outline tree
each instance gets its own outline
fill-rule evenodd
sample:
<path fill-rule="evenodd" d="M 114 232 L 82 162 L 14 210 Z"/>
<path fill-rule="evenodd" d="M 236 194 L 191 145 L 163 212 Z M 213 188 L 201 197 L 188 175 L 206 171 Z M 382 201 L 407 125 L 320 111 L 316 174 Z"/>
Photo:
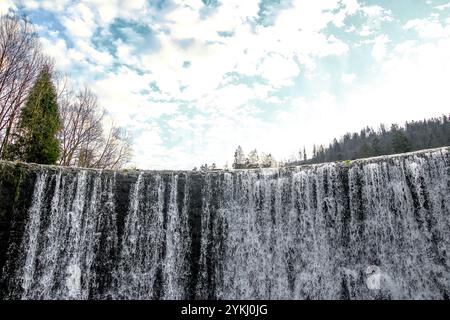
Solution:
<path fill-rule="evenodd" d="M 77 159 L 77 166 L 82 167 L 92 167 L 94 162 L 94 154 L 92 149 L 84 148 L 80 148 Z"/>
<path fill-rule="evenodd" d="M 87 87 L 75 94 L 70 91 L 61 95 L 59 103 L 59 110 L 62 124 L 62 128 L 58 135 L 61 145 L 61 156 L 58 164 L 65 166 L 80 165 L 88 168 L 94 161 L 94 154 L 93 149 L 103 145 L 104 140 L 103 133 L 103 120 L 105 116 L 105 112 L 98 107 L 97 97 Z M 91 160 L 87 161 L 86 155 L 91 154 Z"/>
<path fill-rule="evenodd" d="M 255 149 L 250 152 L 248 158 L 250 168 L 251 167 L 256 167 L 257 169 L 259 162 L 259 158 L 258 153 L 256 149 Z"/>
<path fill-rule="evenodd" d="M 264 168 L 268 168 L 276 166 L 276 162 L 272 155 L 271 154 L 267 154 L 263 153 L 260 158 L 260 167 Z"/>
<path fill-rule="evenodd" d="M 377 156 L 382 154 L 382 147 L 380 139 L 376 134 L 372 139 L 372 141 L 371 143 L 373 152 L 373 156 Z"/>
<path fill-rule="evenodd" d="M 59 102 L 62 127 L 58 135 L 61 148 L 61 156 L 59 160 L 59 165 L 70 166 L 75 166 L 104 169 L 120 169 L 128 163 L 131 157 L 131 146 L 132 140 L 126 131 L 109 122 L 106 111 L 99 106 L 97 96 L 87 87 L 75 93 L 63 78 L 64 89 L 59 90 Z"/>
<path fill-rule="evenodd" d="M 367 143 L 365 141 L 361 147 L 359 152 L 362 157 L 370 157 L 374 155 L 374 153 L 372 147 Z"/>
<path fill-rule="evenodd" d="M 17 124 L 20 111 L 38 75 L 44 64 L 50 65 L 48 60 L 41 52 L 41 47 L 37 35 L 32 24 L 25 18 L 15 15 L 8 14 L 0 16 L 0 158 L 5 158 L 5 149 L 10 143 Z"/>
<path fill-rule="evenodd" d="M 238 147 L 235 152 L 234 157 L 233 168 L 235 169 L 239 169 L 244 167 L 246 162 L 245 155 L 241 146 L 238 146 Z"/>
<path fill-rule="evenodd" d="M 45 164 L 55 164 L 59 157 L 60 151 L 59 142 L 57 138 L 57 134 L 60 128 L 60 119 L 58 111 L 57 98 L 56 91 L 51 78 L 50 68 L 46 65 L 40 73 L 29 95 L 26 103 L 20 114 L 15 142 L 9 147 L 7 152 L 8 158 L 27 162 L 31 162 Z"/>
<path fill-rule="evenodd" d="M 408 139 L 403 132 L 399 129 L 397 125 L 392 125 L 392 130 L 391 128 L 392 136 L 392 149 L 394 153 L 402 153 L 411 151 L 411 145 Z"/>
<path fill-rule="evenodd" d="M 91 150 L 92 154 L 90 162 L 82 165 L 86 167 L 104 169 L 116 169 L 123 168 L 130 160 L 132 151 L 131 146 L 132 142 L 132 138 L 127 131 L 122 128 L 117 127 L 112 122 L 108 131 L 104 133 L 101 145 L 89 142 L 87 144 L 83 145 L 81 150 L 86 149 Z M 79 167 L 80 163 L 78 163 Z"/>

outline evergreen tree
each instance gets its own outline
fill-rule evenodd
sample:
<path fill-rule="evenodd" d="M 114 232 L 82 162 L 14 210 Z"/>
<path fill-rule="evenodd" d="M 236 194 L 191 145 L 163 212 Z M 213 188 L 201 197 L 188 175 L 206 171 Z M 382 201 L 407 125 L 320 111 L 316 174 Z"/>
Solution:
<path fill-rule="evenodd" d="M 360 149 L 359 155 L 364 158 L 374 156 L 374 153 L 372 148 L 368 143 L 364 142 Z"/>
<path fill-rule="evenodd" d="M 246 160 L 245 157 L 245 155 L 241 146 L 238 146 L 237 150 L 235 151 L 233 167 L 234 169 L 238 169 L 243 168 Z"/>
<path fill-rule="evenodd" d="M 256 149 L 254 149 L 254 150 L 250 152 L 248 157 L 250 166 L 253 167 L 258 167 L 259 159 L 258 153 Z"/>
<path fill-rule="evenodd" d="M 394 153 L 402 153 L 411 151 L 411 145 L 408 139 L 402 131 L 395 125 L 393 125 L 391 130 L 392 134 L 392 149 Z"/>
<path fill-rule="evenodd" d="M 376 156 L 381 155 L 382 153 L 382 151 L 380 143 L 380 139 L 376 136 L 374 136 L 372 140 L 372 145 L 373 155 Z"/>
<path fill-rule="evenodd" d="M 8 157 L 12 160 L 18 160 L 43 164 L 55 164 L 58 159 L 60 152 L 59 142 L 56 136 L 60 128 L 60 119 L 58 109 L 56 91 L 51 79 L 50 71 L 48 67 L 44 67 L 40 73 L 29 95 L 26 103 L 21 112 L 15 137 L 15 142 L 8 147 Z"/>

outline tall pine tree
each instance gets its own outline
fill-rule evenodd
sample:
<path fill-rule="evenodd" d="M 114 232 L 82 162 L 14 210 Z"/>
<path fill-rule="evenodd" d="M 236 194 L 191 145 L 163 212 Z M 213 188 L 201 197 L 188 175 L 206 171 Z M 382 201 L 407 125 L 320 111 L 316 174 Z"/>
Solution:
<path fill-rule="evenodd" d="M 395 153 L 403 153 L 411 151 L 411 145 L 408 139 L 401 129 L 399 129 L 397 125 L 392 125 L 391 131 L 392 133 L 392 151 Z"/>
<path fill-rule="evenodd" d="M 14 144 L 8 148 L 8 158 L 15 160 L 44 164 L 55 164 L 58 159 L 60 152 L 59 142 L 56 137 L 57 133 L 60 128 L 60 119 L 58 110 L 56 90 L 52 82 L 50 71 L 48 67 L 44 67 L 31 90 L 26 103 L 20 115 Z"/>

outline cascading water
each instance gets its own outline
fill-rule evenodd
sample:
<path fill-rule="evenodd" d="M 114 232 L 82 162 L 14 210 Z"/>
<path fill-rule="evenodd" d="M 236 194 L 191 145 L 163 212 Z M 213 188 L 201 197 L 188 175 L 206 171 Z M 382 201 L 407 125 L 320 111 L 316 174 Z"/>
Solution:
<path fill-rule="evenodd" d="M 22 215 L 12 212 L 1 278 L 1 296 L 6 299 L 382 299 L 448 299 L 450 292 L 450 156 L 448 147 L 411 154 L 355 161 L 350 164 L 338 163 L 278 169 L 244 170 L 206 172 L 115 172 L 38 166 L 27 168 L 27 172 L 34 172 L 34 190 Z"/>

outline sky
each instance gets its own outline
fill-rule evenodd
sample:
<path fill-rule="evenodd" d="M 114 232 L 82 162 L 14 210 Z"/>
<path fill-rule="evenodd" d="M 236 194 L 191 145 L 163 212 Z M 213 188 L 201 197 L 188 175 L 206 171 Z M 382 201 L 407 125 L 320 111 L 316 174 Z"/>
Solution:
<path fill-rule="evenodd" d="M 144 169 L 191 169 L 202 164 L 231 165 L 236 147 L 240 144 L 247 153 L 253 149 L 272 154 L 278 160 L 287 158 L 305 146 L 309 153 L 314 144 L 327 144 L 334 138 L 366 127 L 449 114 L 450 107 L 450 0 L 444 0 L 222 0 L 136 0 L 130 1 L 108 0 L 15 0 L 0 0 L 0 14 L 13 10 L 26 14 L 36 25 L 45 53 L 54 58 L 59 71 L 69 73 L 76 86 L 88 85 L 98 96 L 101 107 L 105 108 L 116 124 L 129 130 L 134 136 L 132 165 Z"/>

